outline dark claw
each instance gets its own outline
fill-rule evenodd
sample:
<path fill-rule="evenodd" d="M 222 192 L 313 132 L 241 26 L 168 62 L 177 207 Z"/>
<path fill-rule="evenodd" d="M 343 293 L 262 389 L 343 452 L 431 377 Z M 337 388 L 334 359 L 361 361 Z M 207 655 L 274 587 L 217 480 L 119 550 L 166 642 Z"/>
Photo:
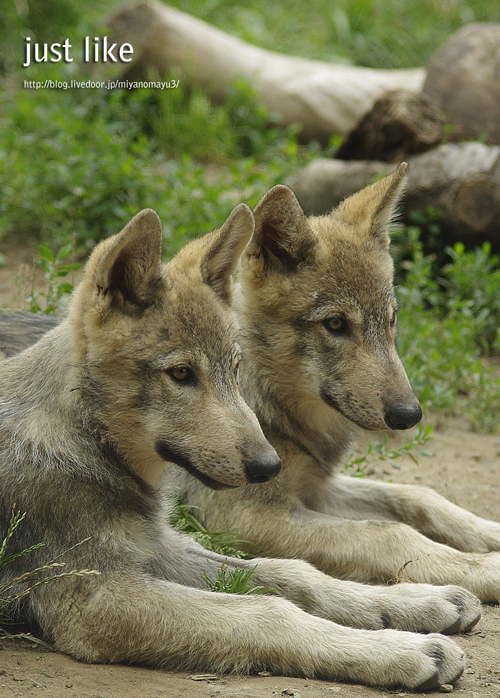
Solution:
<path fill-rule="evenodd" d="M 431 690 L 439 685 L 438 672 L 436 671 L 432 677 L 415 689 L 416 692 L 425 692 Z"/>
<path fill-rule="evenodd" d="M 454 623 L 444 630 L 442 632 L 443 634 L 448 635 L 457 634 L 461 629 L 461 618 L 458 618 Z"/>
<path fill-rule="evenodd" d="M 389 616 L 383 615 L 382 614 L 381 619 L 383 629 L 386 629 L 391 627 L 391 621 Z"/>

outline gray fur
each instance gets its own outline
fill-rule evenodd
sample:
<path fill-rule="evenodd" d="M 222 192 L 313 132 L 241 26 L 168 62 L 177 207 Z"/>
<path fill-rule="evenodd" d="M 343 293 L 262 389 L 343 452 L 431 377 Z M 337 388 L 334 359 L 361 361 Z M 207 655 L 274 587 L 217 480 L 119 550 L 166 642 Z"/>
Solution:
<path fill-rule="evenodd" d="M 395 587 L 369 587 L 330 578 L 303 561 L 260 558 L 250 562 L 228 559 L 209 552 L 168 526 L 169 502 L 159 491 L 170 483 L 173 472 L 189 465 L 197 477 L 214 487 L 233 488 L 248 481 L 249 463 L 279 464 L 274 449 L 266 442 L 255 417 L 238 393 L 234 375 L 239 358 L 238 328 L 229 306 L 229 276 L 254 225 L 248 208 L 240 208 L 221 229 L 187 246 L 173 261 L 162 267 L 159 258 L 159 223 L 153 211 L 141 212 L 120 234 L 96 247 L 66 319 L 33 346 L 2 363 L 0 377 L 0 523 L 4 536 L 13 504 L 27 515 L 11 541 L 10 552 L 17 553 L 39 541 L 45 544 L 2 570 L 2 582 L 56 559 L 66 564 L 66 570 L 84 571 L 34 588 L 12 612 L 39 625 L 45 637 L 61 651 L 90 662 L 135 662 L 178 669 L 209 671 L 254 671 L 265 669 L 289 674 L 351 680 L 372 685 L 428 689 L 457 680 L 464 668 L 464 652 L 450 639 L 438 634 L 422 635 L 400 630 L 457 632 L 476 623 L 479 617 L 478 600 L 460 588 L 402 584 Z M 276 595 L 248 597 L 219 594 L 204 590 L 203 573 L 213 574 L 223 564 L 231 568 L 257 564 L 254 582 L 276 590 Z M 167 453 L 177 460 L 177 466 L 164 460 Z M 223 254 L 224 239 L 231 241 Z"/>
<path fill-rule="evenodd" d="M 404 579 L 425 584 L 457 584 L 470 590 L 485 602 L 500 603 L 500 524 L 480 518 L 458 507 L 429 489 L 341 476 L 337 470 L 363 430 L 412 426 L 421 416 L 397 352 L 393 265 L 388 249 L 388 224 L 404 182 L 405 167 L 400 167 L 394 174 L 355 194 L 327 216 L 305 218 L 291 190 L 279 185 L 266 194 L 255 209 L 256 230 L 239 269 L 240 290 L 236 297 L 244 356 L 241 380 L 242 394 L 256 413 L 266 435 L 281 457 L 283 469 L 273 482 L 239 491 L 212 494 L 179 472 L 176 479 L 191 503 L 202 509 L 204 522 L 211 531 L 237 527 L 252 551 L 272 556 L 305 559 L 329 575 L 364 583 L 387 583 L 404 575 Z M 345 320 L 345 330 L 334 334 L 324 325 L 337 318 Z"/>

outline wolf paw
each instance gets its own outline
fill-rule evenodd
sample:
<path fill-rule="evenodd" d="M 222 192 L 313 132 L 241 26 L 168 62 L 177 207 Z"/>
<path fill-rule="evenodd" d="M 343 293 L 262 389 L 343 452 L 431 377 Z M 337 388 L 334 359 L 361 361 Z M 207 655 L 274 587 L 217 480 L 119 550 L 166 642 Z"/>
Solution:
<path fill-rule="evenodd" d="M 461 676 L 465 668 L 465 653 L 452 639 L 439 634 L 421 635 L 413 633 L 390 630 L 370 631 L 364 638 L 364 651 L 362 673 L 349 677 L 367 684 L 392 689 L 404 688 L 417 691 L 426 691 L 438 688 L 444 684 L 454 684 Z"/>
<path fill-rule="evenodd" d="M 422 649 L 423 660 L 422 665 L 423 670 L 430 673 L 429 677 L 409 687 L 421 692 L 427 691 L 445 684 L 454 684 L 461 676 L 465 668 L 465 654 L 458 645 L 451 641 L 445 642 L 446 638 L 439 636 L 429 636 L 424 643 Z"/>
<path fill-rule="evenodd" d="M 383 588 L 385 608 L 381 616 L 382 627 L 423 633 L 436 632 L 447 634 L 454 634 L 468 631 L 477 623 L 481 616 L 481 604 L 476 596 L 462 588 L 455 586 L 446 586 L 440 587 L 422 584 L 401 584 L 391 587 Z"/>
<path fill-rule="evenodd" d="M 404 633 L 405 638 L 398 633 L 398 646 L 392 657 L 392 666 L 388 667 L 388 672 L 394 676 L 394 680 L 389 687 L 403 687 L 417 691 L 427 691 L 438 688 L 444 684 L 454 684 L 461 676 L 465 668 L 465 653 L 452 639 L 436 634 L 421 636 L 411 633 Z M 383 634 L 391 631 L 382 631 Z"/>

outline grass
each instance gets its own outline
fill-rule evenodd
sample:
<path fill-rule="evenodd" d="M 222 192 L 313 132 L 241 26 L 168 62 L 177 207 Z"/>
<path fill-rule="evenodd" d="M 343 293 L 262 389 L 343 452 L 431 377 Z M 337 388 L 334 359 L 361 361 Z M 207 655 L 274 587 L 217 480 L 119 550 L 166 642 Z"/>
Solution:
<path fill-rule="evenodd" d="M 240 538 L 237 530 L 225 531 L 220 532 L 216 531 L 209 532 L 200 520 L 198 508 L 191 505 L 181 500 L 176 500 L 173 515 L 171 519 L 171 523 L 175 529 L 181 532 L 188 533 L 195 540 L 207 549 L 229 557 L 248 559 L 253 557 L 241 550 L 241 545 L 245 542 Z"/>
<path fill-rule="evenodd" d="M 498 21 L 497 5 L 487 0 L 448 0 L 442 3 L 431 0 L 326 0 L 312 0 L 306 4 L 297 0 L 281 1 L 270 3 L 263 0 L 248 0 L 244 3 L 234 0 L 169 0 L 168 4 L 212 24 L 245 40 L 268 49 L 319 59 L 341 61 L 381 68 L 423 66 L 448 35 L 466 23 L 476 21 Z M 9 57 L 19 51 L 22 36 L 29 32 L 39 41 L 60 41 L 63 36 L 81 37 L 90 34 L 90 26 L 108 15 L 114 7 L 123 5 L 119 0 L 89 0 L 84 8 L 75 0 L 41 0 L 24 4 L 7 0 L 4 23 L 0 29 L 0 38 L 10 49 L 3 58 L 3 68 L 10 67 Z"/>
<path fill-rule="evenodd" d="M 176 530 L 188 534 L 205 548 L 231 558 L 251 559 L 252 555 L 242 551 L 241 546 L 244 542 L 236 529 L 229 531 L 208 531 L 201 522 L 199 517 L 200 511 L 197 507 L 190 505 L 181 500 L 176 499 L 171 523 Z M 215 592 L 237 594 L 248 594 L 252 595 L 270 593 L 274 590 L 251 584 L 252 576 L 257 566 L 232 569 L 225 563 L 219 567 L 213 566 L 209 572 L 204 572 L 203 579 L 208 589 Z"/>
<path fill-rule="evenodd" d="M 414 463 L 418 463 L 416 453 L 423 456 L 429 456 L 433 454 L 425 447 L 432 438 L 433 426 L 420 424 L 414 429 L 407 433 L 405 441 L 398 445 L 390 445 L 388 434 L 384 435 L 382 441 L 375 441 L 369 440 L 364 446 L 361 453 L 358 451 L 349 458 L 343 467 L 342 472 L 355 477 L 365 477 L 368 467 L 375 462 L 382 462 L 390 464 L 395 469 L 401 469 L 401 461 L 408 456 Z"/>
<path fill-rule="evenodd" d="M 44 642 L 28 633 L 10 633 L 7 628 L 15 624 L 10 615 L 12 607 L 15 606 L 38 587 L 77 576 L 92 575 L 100 574 L 95 570 L 77 570 L 65 571 L 65 562 L 61 562 L 57 559 L 48 562 L 43 566 L 34 568 L 22 574 L 5 581 L 0 582 L 0 638 L 19 639 L 24 639 L 49 647 Z M 17 529 L 22 523 L 25 517 L 25 513 L 17 512 L 14 506 L 12 512 L 6 534 L 0 545 L 0 572 L 20 558 L 29 557 L 30 553 L 43 547 L 44 543 L 40 542 L 20 552 L 10 552 L 10 543 Z"/>
<path fill-rule="evenodd" d="M 251 568 L 241 568 L 232 570 L 223 564 L 220 568 L 214 569 L 211 574 L 204 572 L 203 578 L 207 586 L 211 591 L 223 593 L 236 594 L 255 595 L 272 593 L 276 590 L 271 589 L 267 589 L 259 585 L 251 585 L 251 579 L 258 565 Z"/>
<path fill-rule="evenodd" d="M 498 21 L 498 7 L 486 0 L 451 0 L 444 2 L 428 0 L 313 0 L 307 3 L 293 0 L 270 3 L 265 0 L 248 0 L 244 3 L 234 0 L 169 0 L 169 4 L 204 20 L 249 42 L 268 49 L 317 59 L 339 61 L 379 68 L 395 68 L 423 66 L 441 43 L 454 31 L 465 23 L 476 21 Z"/>

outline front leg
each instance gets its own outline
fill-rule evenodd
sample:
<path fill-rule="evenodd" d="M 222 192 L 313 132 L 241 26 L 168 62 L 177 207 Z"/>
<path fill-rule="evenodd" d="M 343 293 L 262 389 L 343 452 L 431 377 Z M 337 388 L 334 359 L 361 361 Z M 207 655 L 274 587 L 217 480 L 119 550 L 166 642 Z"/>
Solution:
<path fill-rule="evenodd" d="M 170 544 L 161 559 L 167 562 L 173 551 L 173 540 L 177 541 L 175 580 L 182 581 L 190 580 L 190 585 L 206 588 L 205 575 L 213 578 L 222 566 L 229 570 L 236 570 L 240 568 L 253 569 L 251 584 L 260 585 L 289 600 L 307 612 L 346 626 L 368 629 L 392 628 L 416 632 L 441 632 L 448 634 L 466 631 L 476 624 L 481 615 L 480 604 L 477 598 L 465 590 L 454 586 L 438 587 L 429 585 L 401 584 L 393 586 L 371 586 L 349 581 L 335 579 L 319 571 L 309 564 L 300 560 L 258 558 L 251 560 L 234 559 L 206 550 L 189 538 L 169 531 Z M 168 574 L 172 580 L 172 571 L 164 570 L 162 577 Z"/>
<path fill-rule="evenodd" d="M 300 502 L 290 499 L 270 507 L 264 502 L 258 502 L 247 499 L 229 512 L 228 506 L 223 517 L 221 509 L 211 508 L 204 511 L 211 530 L 222 530 L 237 526 L 243 540 L 251 541 L 250 549 L 259 554 L 277 558 L 298 558 L 312 563 L 318 570 L 338 578 L 369 584 L 401 581 L 437 585 L 455 585 L 466 588 L 485 603 L 500 603 L 500 553 L 465 553 L 431 540 L 408 525 L 394 521 L 374 520 L 359 521 L 336 518 L 306 508 Z"/>
<path fill-rule="evenodd" d="M 287 526 L 287 557 L 297 556 L 300 550 L 309 561 L 324 572 L 341 578 L 370 583 L 382 583 L 402 581 L 440 585 L 454 584 L 466 588 L 485 603 L 500 603 L 500 553 L 464 553 L 442 544 L 432 541 L 405 524 L 387 521 L 351 521 L 339 519 L 298 507 L 290 517 Z"/>
<path fill-rule="evenodd" d="M 468 631 L 477 623 L 481 615 L 481 605 L 477 597 L 460 587 L 404 583 L 388 586 L 363 584 L 334 578 L 319 571 L 308 563 L 298 560 L 259 558 L 247 563 L 257 565 L 253 577 L 254 582 L 273 589 L 282 596 L 292 601 L 307 612 L 350 627 L 370 629 L 392 628 L 415 632 L 439 632 L 450 634 Z"/>
<path fill-rule="evenodd" d="M 303 499 L 305 505 L 314 510 L 336 517 L 357 520 L 367 519 L 397 521 L 407 524 L 433 540 L 465 552 L 483 553 L 493 551 L 500 551 L 500 523 L 483 519 L 453 504 L 430 488 L 418 486 L 387 483 L 365 479 L 336 475 L 323 482 L 321 487 L 311 488 Z"/>
<path fill-rule="evenodd" d="M 487 603 L 500 603 L 500 553 L 466 553 L 432 540 L 406 524 L 390 520 L 351 520 L 331 516 L 308 508 L 295 496 L 278 482 L 279 477 L 265 485 L 250 485 L 243 489 L 226 492 L 214 492 L 195 484 L 188 491 L 189 502 L 203 511 L 206 528 L 211 531 L 237 529 L 242 540 L 250 542 L 244 546 L 254 554 L 277 558 L 294 558 L 308 561 L 324 573 L 339 578 L 368 584 L 401 581 L 445 586 L 451 584 L 465 588 Z"/>
<path fill-rule="evenodd" d="M 148 575 L 120 571 L 111 571 L 99 578 L 92 593 L 88 593 L 80 581 L 76 604 L 69 589 L 59 595 L 42 590 L 37 596 L 38 609 L 43 607 L 46 629 L 58 649 L 84 661 L 104 663 L 139 663 L 183 671 L 240 672 L 250 673 L 266 669 L 278 674 L 348 681 L 382 687 L 404 687 L 417 690 L 429 690 L 457 680 L 465 668 L 465 655 L 456 643 L 441 635 L 421 635 L 390 630 L 372 631 L 347 628 L 306 613 L 285 599 L 269 596 L 241 596 L 204 591 L 153 578 Z"/>

